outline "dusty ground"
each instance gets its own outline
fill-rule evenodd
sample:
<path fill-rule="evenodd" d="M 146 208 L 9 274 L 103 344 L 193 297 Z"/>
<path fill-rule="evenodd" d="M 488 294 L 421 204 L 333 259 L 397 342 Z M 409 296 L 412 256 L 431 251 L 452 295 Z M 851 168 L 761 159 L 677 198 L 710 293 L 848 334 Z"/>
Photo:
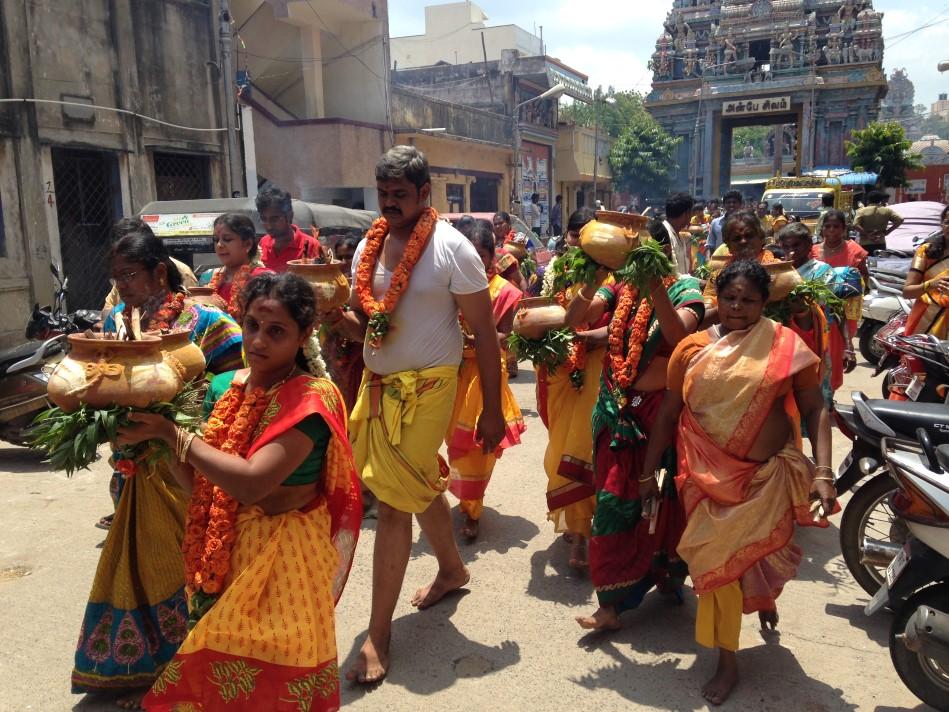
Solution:
<path fill-rule="evenodd" d="M 698 650 L 693 638 L 694 596 L 678 607 L 652 593 L 639 610 L 624 615 L 625 630 L 609 636 L 582 634 L 572 618 L 595 608 L 589 579 L 574 577 L 566 566 L 567 548 L 546 522 L 542 460 L 547 435 L 535 412 L 533 373 L 524 369 L 513 385 L 529 428 L 523 444 L 504 455 L 489 489 L 480 542 L 461 550 L 473 573 L 469 590 L 428 611 L 418 613 L 407 604 L 412 592 L 434 575 L 434 560 L 425 544 L 416 542 L 394 628 L 393 663 L 388 680 L 371 690 L 343 686 L 343 706 L 366 710 L 670 709 L 687 711 L 706 707 L 697 689 L 714 668 L 714 653 Z M 69 694 L 69 675 L 80 622 L 104 533 L 92 525 L 112 508 L 107 491 L 108 472 L 103 462 L 71 479 L 48 471 L 38 458 L 21 449 L 0 446 L 0 505 L 6 513 L 0 535 L 0 710 L 111 710 L 113 706 Z M 780 600 L 781 634 L 766 637 L 757 630 L 757 618 L 746 615 L 739 658 L 745 678 L 727 707 L 744 710 L 893 710 L 917 707 L 918 701 L 900 684 L 886 649 L 888 617 L 864 618 L 862 609 L 868 598 L 851 579 L 840 556 L 836 527 L 797 535 L 806 555 L 798 580 L 791 583 Z M 368 615 L 374 521 L 366 521 L 350 581 L 337 612 L 340 664 L 346 670 L 364 638 Z M 863 366 L 851 376 L 839 396 L 845 401 L 854 387 L 876 396 L 880 385 Z M 835 463 L 847 452 L 838 433 Z"/>

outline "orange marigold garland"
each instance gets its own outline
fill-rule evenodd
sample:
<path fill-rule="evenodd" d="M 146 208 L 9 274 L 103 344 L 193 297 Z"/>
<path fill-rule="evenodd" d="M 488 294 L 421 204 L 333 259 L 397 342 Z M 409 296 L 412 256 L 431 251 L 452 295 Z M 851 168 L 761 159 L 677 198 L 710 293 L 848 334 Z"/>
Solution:
<path fill-rule="evenodd" d="M 612 374 L 613 386 L 612 395 L 621 409 L 627 404 L 626 392 L 634 383 L 638 375 L 638 368 L 648 334 L 648 329 L 653 307 L 648 299 L 639 300 L 632 326 L 629 330 L 628 340 L 625 339 L 628 320 L 639 295 L 639 289 L 627 284 L 620 292 L 616 306 L 608 328 L 609 359 Z M 674 276 L 663 279 L 663 286 L 667 289 L 675 280 Z M 624 341 L 626 349 L 624 354 Z"/>
<path fill-rule="evenodd" d="M 390 326 L 390 319 L 402 294 L 408 286 L 412 271 L 421 256 L 434 230 L 439 215 L 432 207 L 423 210 L 412 232 L 400 262 L 393 272 L 390 286 L 380 302 L 374 298 L 372 289 L 377 261 L 389 229 L 387 220 L 381 217 L 375 220 L 366 234 L 366 241 L 356 271 L 355 290 L 363 311 L 369 319 L 366 343 L 373 349 L 379 349 Z"/>
<path fill-rule="evenodd" d="M 186 585 L 191 594 L 189 623 L 192 627 L 210 607 L 222 589 L 230 567 L 231 550 L 235 539 L 235 524 L 238 501 L 212 483 L 199 472 L 195 472 L 182 549 L 185 563 Z M 265 390 L 258 388 L 246 394 L 243 384 L 233 384 L 215 405 L 203 437 L 205 442 L 226 453 L 245 457 L 251 446 L 254 433 L 270 400 Z"/>
<path fill-rule="evenodd" d="M 582 389 L 584 382 L 586 360 L 587 350 L 585 341 L 576 336 L 577 330 L 573 330 L 574 338 L 568 349 L 568 354 L 565 362 L 567 366 L 571 383 L 576 390 Z M 569 306 L 569 300 L 567 297 L 567 290 L 562 290 L 555 295 L 555 297 L 559 305 L 565 309 Z"/>
<path fill-rule="evenodd" d="M 243 313 L 243 305 L 241 297 L 243 290 L 251 278 L 253 268 L 248 263 L 241 266 L 232 278 L 230 296 L 225 310 L 240 324 Z M 221 268 L 215 272 L 209 284 L 215 295 L 220 296 L 220 289 L 224 281 L 225 269 Z"/>
<path fill-rule="evenodd" d="M 146 330 L 150 331 L 159 330 L 165 332 L 170 331 L 172 327 L 178 319 L 184 307 L 185 294 L 181 293 L 174 294 L 170 293 L 166 295 L 162 304 L 150 320 Z"/>

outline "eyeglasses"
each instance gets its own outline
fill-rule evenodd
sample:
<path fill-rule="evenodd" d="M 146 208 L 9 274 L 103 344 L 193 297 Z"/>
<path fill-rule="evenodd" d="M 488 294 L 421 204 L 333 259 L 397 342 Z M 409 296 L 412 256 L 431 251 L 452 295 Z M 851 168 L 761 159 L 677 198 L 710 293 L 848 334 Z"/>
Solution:
<path fill-rule="evenodd" d="M 128 285 L 134 277 L 142 271 L 138 271 L 127 271 L 110 279 L 110 283 L 114 286 L 121 284 Z"/>

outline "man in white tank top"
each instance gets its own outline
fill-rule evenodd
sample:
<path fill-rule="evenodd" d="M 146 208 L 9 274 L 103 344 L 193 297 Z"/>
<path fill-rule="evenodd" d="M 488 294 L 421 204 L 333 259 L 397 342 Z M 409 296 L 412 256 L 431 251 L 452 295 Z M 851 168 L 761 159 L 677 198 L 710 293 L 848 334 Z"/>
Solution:
<path fill-rule="evenodd" d="M 466 585 L 470 577 L 455 544 L 447 499 L 442 495 L 448 484 L 448 470 L 438 453 L 452 414 L 463 343 L 458 316 L 460 311 L 474 334 L 479 370 L 484 388 L 484 408 L 477 428 L 485 453 L 493 450 L 503 438 L 504 424 L 500 403 L 501 357 L 484 267 L 473 245 L 427 206 L 431 188 L 428 164 L 423 154 L 412 146 L 395 146 L 375 166 L 379 203 L 384 221 L 376 221 L 354 254 L 351 311 L 336 323 L 364 342 L 365 373 L 351 420 L 350 436 L 362 480 L 380 502 L 374 552 L 372 605 L 368 636 L 347 679 L 370 684 L 384 678 L 388 667 L 391 622 L 408 562 L 412 538 L 412 514 L 416 516 L 438 560 L 438 572 L 431 584 L 418 589 L 411 603 L 421 609 L 431 606 L 448 593 Z M 407 286 L 401 277 L 409 269 Z"/>

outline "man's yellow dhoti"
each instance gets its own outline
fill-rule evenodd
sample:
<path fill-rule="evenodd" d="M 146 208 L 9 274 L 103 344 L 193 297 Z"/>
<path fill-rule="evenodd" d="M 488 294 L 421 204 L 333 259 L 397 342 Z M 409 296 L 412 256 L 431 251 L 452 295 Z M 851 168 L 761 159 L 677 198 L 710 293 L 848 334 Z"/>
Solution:
<path fill-rule="evenodd" d="M 448 487 L 448 470 L 438 453 L 453 411 L 458 377 L 458 366 L 439 366 L 418 371 L 403 371 L 383 376 L 365 370 L 350 422 L 350 433 L 357 470 L 363 482 L 379 500 L 399 511 L 411 513 L 423 513 L 435 498 Z"/>

